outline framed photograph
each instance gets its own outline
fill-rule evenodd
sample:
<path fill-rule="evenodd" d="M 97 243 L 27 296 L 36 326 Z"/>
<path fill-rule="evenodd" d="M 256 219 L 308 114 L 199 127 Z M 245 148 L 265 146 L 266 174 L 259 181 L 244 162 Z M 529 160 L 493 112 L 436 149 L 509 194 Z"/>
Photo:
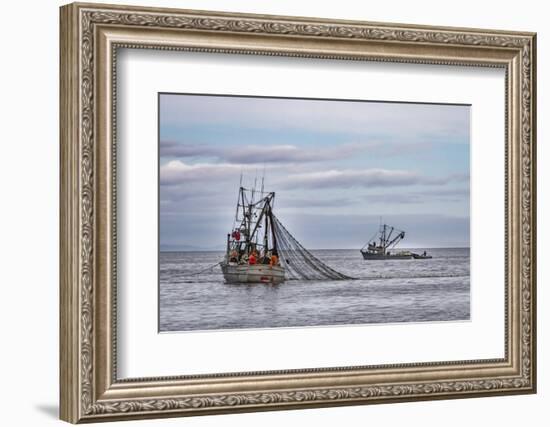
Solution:
<path fill-rule="evenodd" d="M 530 33 L 88 4 L 73 4 L 61 7 L 61 215 L 60 352 L 61 418 L 72 423 L 192 415 L 531 393 L 536 391 L 536 329 L 535 34 Z"/>

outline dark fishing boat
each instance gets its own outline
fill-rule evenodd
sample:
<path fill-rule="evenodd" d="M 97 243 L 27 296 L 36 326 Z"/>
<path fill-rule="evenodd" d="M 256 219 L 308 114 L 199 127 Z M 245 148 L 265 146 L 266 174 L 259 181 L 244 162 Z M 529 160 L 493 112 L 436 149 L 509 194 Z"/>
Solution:
<path fill-rule="evenodd" d="M 405 232 L 395 228 L 386 224 L 381 224 L 378 232 L 361 248 L 360 252 L 365 260 L 385 260 L 392 259 L 399 260 L 412 259 L 414 254 L 409 251 L 392 251 L 395 247 L 405 236 Z"/>

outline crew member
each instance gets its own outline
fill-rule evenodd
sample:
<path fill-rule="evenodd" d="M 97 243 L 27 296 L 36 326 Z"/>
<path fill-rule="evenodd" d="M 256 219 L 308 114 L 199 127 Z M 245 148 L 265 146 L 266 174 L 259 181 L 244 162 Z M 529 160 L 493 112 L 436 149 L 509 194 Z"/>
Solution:
<path fill-rule="evenodd" d="M 256 263 L 256 259 L 255 252 L 252 252 L 249 257 L 249 265 L 255 265 Z"/>
<path fill-rule="evenodd" d="M 270 260 L 270 267 L 278 265 L 278 255 L 277 257 L 276 252 L 273 252 L 273 253 Z"/>

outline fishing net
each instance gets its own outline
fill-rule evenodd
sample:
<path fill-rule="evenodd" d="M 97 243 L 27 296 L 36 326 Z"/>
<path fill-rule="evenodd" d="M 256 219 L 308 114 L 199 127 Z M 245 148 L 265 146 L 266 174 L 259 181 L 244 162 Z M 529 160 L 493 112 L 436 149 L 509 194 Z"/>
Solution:
<path fill-rule="evenodd" d="M 273 224 L 273 230 L 276 238 L 280 261 L 285 269 L 287 279 L 302 280 L 344 280 L 352 278 L 333 269 L 312 254 L 299 243 L 276 217 L 272 214 Z"/>

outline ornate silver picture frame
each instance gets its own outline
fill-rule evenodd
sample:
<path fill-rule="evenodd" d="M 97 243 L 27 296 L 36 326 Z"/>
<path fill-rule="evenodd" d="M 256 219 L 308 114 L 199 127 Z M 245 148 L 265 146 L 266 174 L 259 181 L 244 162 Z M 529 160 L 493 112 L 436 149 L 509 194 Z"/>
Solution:
<path fill-rule="evenodd" d="M 60 118 L 61 153 L 60 250 L 60 418 L 72 423 L 269 410 L 531 393 L 536 392 L 536 115 L 536 35 L 531 33 L 330 20 L 76 3 L 61 7 Z M 494 254 L 506 260 L 503 287 L 505 296 L 503 358 L 395 364 L 349 366 L 163 377 L 121 379 L 117 374 L 117 260 L 117 168 L 116 131 L 117 127 L 116 66 L 119 49 L 142 49 L 326 59 L 454 66 L 495 67 L 505 71 L 505 115 L 504 166 L 505 208 L 504 251 Z"/>

